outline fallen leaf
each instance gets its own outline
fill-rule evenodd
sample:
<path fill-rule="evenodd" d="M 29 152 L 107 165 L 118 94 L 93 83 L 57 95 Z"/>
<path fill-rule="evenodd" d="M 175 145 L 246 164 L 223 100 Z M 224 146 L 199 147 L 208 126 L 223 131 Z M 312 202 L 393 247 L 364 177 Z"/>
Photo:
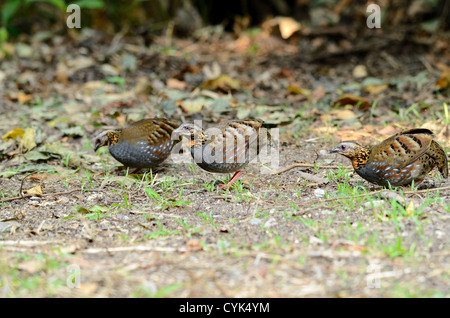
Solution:
<path fill-rule="evenodd" d="M 365 87 L 365 91 L 366 91 L 371 94 L 374 95 L 378 94 L 382 92 L 388 88 L 388 84 L 383 84 L 381 85 L 369 85 Z"/>
<path fill-rule="evenodd" d="M 280 32 L 283 39 L 287 39 L 290 37 L 301 28 L 301 24 L 297 21 L 290 17 L 277 17 L 277 19 L 279 26 Z"/>
<path fill-rule="evenodd" d="M 89 208 L 86 208 L 80 205 L 76 204 L 72 207 L 73 212 L 74 211 L 82 214 L 95 213 L 102 212 L 106 212 L 110 209 L 108 207 L 101 205 L 94 205 Z"/>
<path fill-rule="evenodd" d="M 190 240 L 187 242 L 188 250 L 189 251 L 198 251 L 203 250 L 204 247 L 203 246 L 201 242 L 202 241 L 196 240 Z"/>
<path fill-rule="evenodd" d="M 21 149 L 27 149 L 28 151 L 34 149 L 32 148 L 36 147 L 35 136 L 35 132 L 34 128 L 29 127 L 25 130 L 24 134 L 21 139 L 20 144 Z"/>
<path fill-rule="evenodd" d="M 35 260 L 29 260 L 31 261 L 26 261 L 22 262 L 18 265 L 18 269 L 29 273 L 34 273 L 41 269 L 42 265 L 41 261 Z"/>
<path fill-rule="evenodd" d="M 319 85 L 312 93 L 312 97 L 315 102 L 319 101 L 323 96 L 324 98 L 325 93 L 325 89 L 324 89 L 323 85 Z"/>
<path fill-rule="evenodd" d="M 23 104 L 31 100 L 32 100 L 33 96 L 29 94 L 25 94 L 21 92 L 19 92 L 17 96 L 18 101 Z"/>
<path fill-rule="evenodd" d="M 370 102 L 366 99 L 362 97 L 350 94 L 345 94 L 343 95 L 333 102 L 333 106 L 342 106 L 349 105 L 356 106 L 360 110 L 366 110 L 370 108 Z"/>
<path fill-rule="evenodd" d="M 168 116 L 172 116 L 176 111 L 178 106 L 176 102 L 173 100 L 170 100 L 162 102 L 160 107 L 164 113 Z"/>
<path fill-rule="evenodd" d="M 207 80 L 203 85 L 203 88 L 208 89 L 216 90 L 220 90 L 224 92 L 228 92 L 230 90 L 238 90 L 240 87 L 240 83 L 238 80 L 234 79 L 224 73 L 216 78 Z"/>
<path fill-rule="evenodd" d="M 407 215 L 414 215 L 415 209 L 414 201 L 412 199 L 406 208 L 405 210 L 405 214 Z"/>
<path fill-rule="evenodd" d="M 187 88 L 187 83 L 174 78 L 169 78 L 166 83 L 167 87 L 175 89 L 184 90 Z"/>
<path fill-rule="evenodd" d="M 69 136 L 80 137 L 85 135 L 84 131 L 83 130 L 80 126 L 76 126 L 74 127 L 66 128 L 61 130 L 61 132 L 64 134 L 62 135 Z"/>
<path fill-rule="evenodd" d="M 368 73 L 367 69 L 365 65 L 357 65 L 353 70 L 352 75 L 353 73 L 353 77 L 358 78 L 362 78 L 367 76 L 368 74 Z"/>
<path fill-rule="evenodd" d="M 68 83 L 68 70 L 66 66 L 62 63 L 59 63 L 56 70 L 55 74 L 55 78 L 56 82 L 62 83 L 63 85 L 67 85 Z"/>
<path fill-rule="evenodd" d="M 149 77 L 141 76 L 142 77 L 138 77 L 136 83 L 134 90 L 136 95 L 141 95 L 145 96 L 150 94 L 152 92 L 153 88 L 152 83 Z"/>
<path fill-rule="evenodd" d="M 94 294 L 97 290 L 98 288 L 98 284 L 94 283 L 81 283 L 79 289 L 79 291 L 85 295 L 90 295 Z"/>
<path fill-rule="evenodd" d="M 331 111 L 322 115 L 320 117 L 323 123 L 326 123 L 330 121 L 337 120 L 342 120 L 342 121 L 356 118 L 356 114 L 353 111 L 345 109 L 343 110 L 337 110 Z"/>
<path fill-rule="evenodd" d="M 36 186 L 32 188 L 24 191 L 24 194 L 30 194 L 39 196 L 42 195 L 43 192 L 41 186 Z"/>
<path fill-rule="evenodd" d="M 291 85 L 288 86 L 288 92 L 292 94 L 300 94 L 306 96 L 312 95 L 311 94 L 311 90 L 302 88 L 296 86 L 291 84 Z"/>
<path fill-rule="evenodd" d="M 435 84 L 436 89 L 440 89 L 444 90 L 450 88 L 450 70 L 444 70 L 440 77 Z"/>
<path fill-rule="evenodd" d="M 380 135 L 386 136 L 387 135 L 393 135 L 396 131 L 396 129 L 392 126 L 387 126 L 383 128 L 379 130 L 378 129 L 376 133 Z"/>
<path fill-rule="evenodd" d="M 35 151 L 31 151 L 27 153 L 23 156 L 28 160 L 33 161 L 46 160 L 50 159 L 52 156 L 52 154 L 48 152 Z M 60 157 L 56 154 L 55 155 L 56 157 Z"/>
<path fill-rule="evenodd" d="M 2 136 L 2 139 L 7 140 L 11 139 L 16 140 L 19 135 L 22 138 L 25 132 L 22 128 L 16 128 L 8 132 Z"/>
<path fill-rule="evenodd" d="M 205 98 L 201 96 L 198 97 L 193 99 L 187 99 L 182 101 L 178 101 L 177 104 L 184 112 L 189 113 L 196 113 L 201 111 L 205 105 L 206 104 L 211 102 L 210 100 Z"/>

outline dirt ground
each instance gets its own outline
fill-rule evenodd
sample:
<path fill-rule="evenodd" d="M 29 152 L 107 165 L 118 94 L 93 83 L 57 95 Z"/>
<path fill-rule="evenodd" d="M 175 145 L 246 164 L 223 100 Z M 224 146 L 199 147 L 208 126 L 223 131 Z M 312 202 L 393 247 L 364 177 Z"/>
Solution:
<path fill-rule="evenodd" d="M 322 47 L 324 38 L 303 39 L 293 44 L 268 34 L 244 34 L 238 38 L 213 33 L 198 39 L 172 39 L 169 47 L 164 36 L 148 47 L 129 39 L 98 39 L 95 33 L 73 42 L 63 38 L 23 44 L 11 59 L 2 59 L 0 78 L 1 96 L 0 187 L 3 200 L 0 207 L 0 295 L 4 297 L 450 297 L 450 183 L 434 170 L 417 189 L 406 188 L 382 191 L 354 174 L 347 159 L 328 153 L 342 139 L 352 139 L 367 145 L 373 144 L 405 128 L 425 127 L 433 130 L 439 143 L 449 152 L 448 89 L 438 91 L 434 85 L 441 75 L 440 64 L 450 65 L 450 52 L 444 48 L 439 51 L 434 44 L 449 43 L 448 34 L 427 45 L 414 42 L 383 46 L 383 50 L 358 49 L 345 54 Z M 208 173 L 192 164 L 169 160 L 154 170 L 131 175 L 103 148 L 96 154 L 92 148 L 92 137 L 106 128 L 122 126 L 146 117 L 167 117 L 181 122 L 203 119 L 208 126 L 233 118 L 259 117 L 279 132 L 279 164 L 269 171 L 256 164 L 249 165 L 235 188 L 225 192 L 214 187 L 216 179 L 227 179 L 229 175 Z M 305 164 L 280 173 L 276 172 L 295 163 Z"/>

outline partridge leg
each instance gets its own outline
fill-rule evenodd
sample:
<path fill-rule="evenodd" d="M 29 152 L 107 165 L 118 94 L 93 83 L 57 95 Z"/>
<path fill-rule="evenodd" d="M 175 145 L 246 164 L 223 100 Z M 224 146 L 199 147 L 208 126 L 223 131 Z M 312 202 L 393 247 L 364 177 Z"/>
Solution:
<path fill-rule="evenodd" d="M 242 171 L 237 171 L 233 176 L 230 181 L 227 185 L 223 184 L 218 185 L 223 189 L 226 189 L 231 187 L 231 186 L 238 178 L 242 173 Z"/>
<path fill-rule="evenodd" d="M 137 168 L 135 169 L 131 172 L 128 174 L 134 174 L 138 172 L 141 168 Z"/>

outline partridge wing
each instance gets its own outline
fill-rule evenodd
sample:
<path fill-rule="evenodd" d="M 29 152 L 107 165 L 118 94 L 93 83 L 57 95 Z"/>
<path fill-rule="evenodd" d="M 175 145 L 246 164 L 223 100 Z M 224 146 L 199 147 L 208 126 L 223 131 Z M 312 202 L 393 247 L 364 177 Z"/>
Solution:
<path fill-rule="evenodd" d="M 173 142 L 171 138 L 172 131 L 180 125 L 164 118 L 155 118 L 153 119 L 145 119 L 134 123 L 122 131 L 122 138 L 132 145 L 133 145 L 151 152 L 155 157 L 166 157 L 173 147 Z"/>
<path fill-rule="evenodd" d="M 248 161 L 249 151 L 250 147 L 257 147 L 254 143 L 257 139 L 259 129 L 264 121 L 260 120 L 242 120 L 240 121 L 229 121 L 217 127 L 211 128 L 207 130 L 207 133 L 209 140 L 208 146 L 215 151 L 215 154 L 220 156 L 223 159 L 221 161 L 231 164 L 238 163 L 243 163 Z"/>
<path fill-rule="evenodd" d="M 412 129 L 403 131 L 392 136 L 372 148 L 370 158 L 369 156 L 369 161 L 378 162 L 384 162 L 395 168 L 400 169 L 415 161 L 430 148 L 430 143 L 431 145 L 433 135 L 431 131 L 427 129 Z"/>

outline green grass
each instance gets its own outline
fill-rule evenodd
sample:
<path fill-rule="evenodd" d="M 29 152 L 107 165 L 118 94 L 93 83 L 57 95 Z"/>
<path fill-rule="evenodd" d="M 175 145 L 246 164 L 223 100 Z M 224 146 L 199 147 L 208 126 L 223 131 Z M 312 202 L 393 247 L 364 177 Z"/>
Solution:
<path fill-rule="evenodd" d="M 148 188 L 144 188 L 144 191 L 147 195 L 154 203 L 155 204 L 154 208 L 158 210 L 165 210 L 169 208 L 179 207 L 185 205 L 192 203 L 194 201 L 183 200 L 182 198 L 183 188 L 180 189 L 179 193 L 178 198 L 171 197 L 169 196 L 169 192 L 165 192 L 163 196 L 159 194 L 155 190 Z"/>
<path fill-rule="evenodd" d="M 181 283 L 174 283 L 159 288 L 154 291 L 149 288 L 146 286 L 142 285 L 140 286 L 135 290 L 131 292 L 131 297 L 140 298 L 161 298 L 168 297 L 172 295 L 177 291 L 181 289 L 184 285 Z"/>
<path fill-rule="evenodd" d="M 153 231 L 145 235 L 145 238 L 154 239 L 161 238 L 159 237 L 169 236 L 175 234 L 179 234 L 181 233 L 177 230 L 170 230 L 164 227 L 160 221 L 161 220 L 156 220 L 156 224 L 158 228 L 158 230 L 157 231 Z"/>

